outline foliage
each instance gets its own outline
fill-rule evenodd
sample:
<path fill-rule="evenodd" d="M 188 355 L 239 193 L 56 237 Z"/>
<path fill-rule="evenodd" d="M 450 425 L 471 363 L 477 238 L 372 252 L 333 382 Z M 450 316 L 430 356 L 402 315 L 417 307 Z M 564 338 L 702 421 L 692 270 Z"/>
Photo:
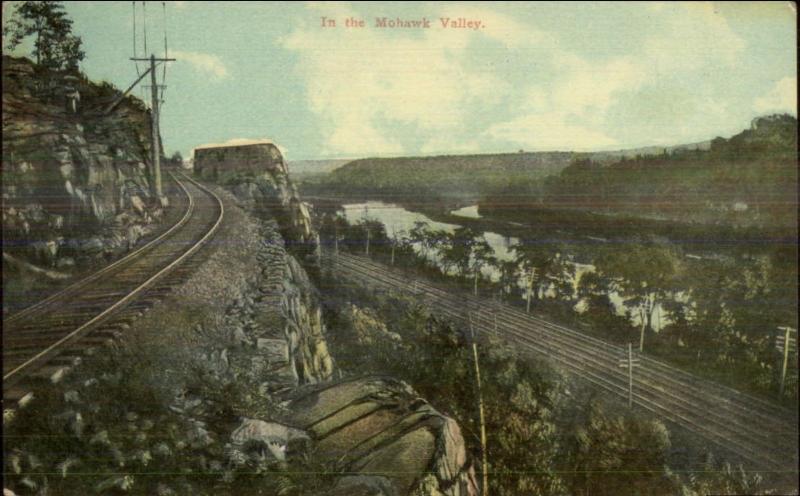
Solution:
<path fill-rule="evenodd" d="M 637 237 L 620 244 L 592 245 L 592 251 L 580 251 L 580 245 L 535 240 L 531 235 L 511 247 L 516 259 L 509 261 L 497 260 L 489 248 L 475 259 L 475 247 L 481 245 L 481 238 L 473 228 L 462 228 L 450 233 L 434 229 L 426 222 L 418 221 L 407 234 L 385 242 L 395 246 L 394 264 L 415 271 L 419 274 L 466 290 L 474 287 L 469 274 L 478 275 L 475 264 L 496 269 L 499 279 L 496 283 L 481 277 L 479 288 L 484 295 L 497 291 L 511 305 L 524 305 L 528 275 L 533 271 L 532 307 L 551 319 L 614 343 L 638 342 L 644 337 L 646 352 L 699 375 L 764 396 L 774 397 L 778 390 L 782 357 L 774 347 L 777 326 L 792 326 L 797 314 L 796 263 L 791 245 L 781 244 L 755 254 L 749 249 L 740 249 L 732 255 L 704 256 L 689 255 L 678 245 L 657 237 Z M 364 253 L 363 235 L 348 243 L 348 221 L 339 215 L 340 250 L 345 242 L 353 252 Z M 797 396 L 797 367 L 789 367 L 784 400 L 791 404 Z M 370 254 L 389 264 L 388 251 L 375 244 Z M 595 270 L 584 270 L 576 282 L 576 260 L 595 264 Z M 619 315 L 612 298 L 619 298 L 628 310 L 628 315 Z M 322 243 L 332 243 L 324 230 L 321 235 Z M 792 351 L 789 360 L 794 365 L 796 353 Z M 372 229 L 377 233 L 383 232 L 377 224 Z M 658 323 L 653 321 L 660 307 Z"/>
<path fill-rule="evenodd" d="M 596 401 L 591 401 L 587 408 L 586 419 L 576 426 L 569 440 L 568 465 L 574 473 L 573 495 L 606 495 L 613 496 L 647 494 L 671 495 L 675 493 L 675 481 L 668 479 L 666 468 L 666 454 L 670 446 L 669 432 L 663 424 L 657 421 L 642 421 L 630 415 L 613 414 L 607 411 Z"/>
<path fill-rule="evenodd" d="M 15 10 L 12 16 L 3 32 L 4 36 L 8 36 L 7 49 L 15 49 L 26 37 L 35 36 L 34 47 L 32 53 L 38 64 L 50 69 L 58 69 L 77 70 L 79 62 L 84 59 L 85 53 L 82 49 L 82 39 L 72 33 L 72 21 L 68 18 L 61 2 L 53 1 L 24 1 L 15 6 Z"/>
<path fill-rule="evenodd" d="M 710 460 L 707 469 L 680 476 L 669 469 L 670 433 L 661 422 L 619 412 L 612 406 L 596 398 L 567 392 L 573 387 L 566 378 L 543 364 L 487 335 L 478 345 L 486 419 L 491 493 L 503 495 L 599 495 L 618 496 L 648 494 L 664 496 L 678 494 L 689 496 L 714 493 L 764 494 L 762 480 L 728 464 L 719 465 Z M 333 340 L 337 361 L 345 374 L 375 373 L 392 375 L 408 382 L 440 411 L 458 420 L 473 460 L 480 459 L 479 425 L 472 359 L 466 334 L 452 321 L 436 318 L 426 306 L 404 296 L 343 284 L 332 278 L 327 281 L 331 293 L 337 296 L 325 307 L 325 316 Z M 357 331 L 349 309 L 358 304 L 374 325 L 386 327 L 367 342 Z M 390 333 L 400 334 L 400 341 L 390 338 Z"/>
<path fill-rule="evenodd" d="M 531 285 L 532 291 L 531 295 L 534 300 L 539 298 L 549 290 L 554 292 L 556 299 L 570 300 L 573 296 L 573 280 L 575 273 L 575 269 L 568 256 L 564 247 L 543 244 L 536 241 L 517 243 L 510 248 L 515 254 L 515 261 L 518 265 L 521 272 L 527 276 L 526 280 Z"/>
<path fill-rule="evenodd" d="M 700 496 L 712 494 L 732 494 L 765 495 L 774 494 L 774 491 L 767 488 L 761 475 L 757 473 L 747 473 L 742 466 L 734 466 L 727 462 L 717 462 L 711 454 L 705 460 L 705 471 L 689 475 L 688 483 L 683 487 L 683 495 L 688 496 Z"/>
<path fill-rule="evenodd" d="M 429 398 L 437 409 L 457 420 L 464 431 L 469 449 L 476 460 L 479 456 L 479 430 L 472 355 L 466 336 L 451 323 L 433 316 L 428 308 L 399 296 L 379 294 L 342 285 L 337 287 L 338 302 L 326 308 L 326 316 L 334 338 L 337 363 L 348 373 L 372 373 L 389 374 L 407 381 L 425 398 Z M 491 483 L 497 494 L 567 494 L 556 468 L 558 442 L 555 424 L 560 397 L 560 379 L 540 364 L 523 360 L 514 352 L 495 341 L 479 348 L 481 368 L 486 373 L 483 386 L 487 428 L 492 437 L 489 446 Z M 402 338 L 401 343 L 387 338 L 367 344 L 359 340 L 353 329 L 353 324 L 341 310 L 348 307 L 350 300 L 359 302 Z"/>
<path fill-rule="evenodd" d="M 660 302 L 676 292 L 675 282 L 680 271 L 681 256 L 673 246 L 665 244 L 652 243 L 646 246 L 639 244 L 631 244 L 623 250 L 615 249 L 608 250 L 596 259 L 597 269 L 605 278 L 610 289 L 615 289 L 624 299 L 624 305 L 637 310 L 641 328 L 640 344 L 644 342 L 645 332 L 654 333 L 652 321 L 655 309 Z"/>
<path fill-rule="evenodd" d="M 539 180 L 537 185 L 512 184 L 484 195 L 479 208 L 483 215 L 491 214 L 522 221 L 530 216 L 531 211 L 544 209 L 581 211 L 609 215 L 730 226 L 752 226 L 794 231 L 796 227 L 796 149 L 797 119 L 787 114 L 766 116 L 755 120 L 750 128 L 728 139 L 716 138 L 708 150 L 679 150 L 622 158 L 610 163 L 584 156 L 575 157 L 570 165 L 558 173 Z"/>
<path fill-rule="evenodd" d="M 175 166 L 182 166 L 183 162 L 183 157 L 180 151 L 175 151 L 171 157 L 170 160 L 171 164 Z"/>
<path fill-rule="evenodd" d="M 368 158 L 352 161 L 335 170 L 315 184 L 304 184 L 304 190 L 307 194 L 318 191 L 327 195 L 378 195 L 387 194 L 429 199 L 445 197 L 474 197 L 493 188 L 518 183 L 530 184 L 534 180 L 556 172 L 567 166 L 576 154 L 565 152 L 540 152 L 470 155 L 451 155 L 428 157 Z"/>

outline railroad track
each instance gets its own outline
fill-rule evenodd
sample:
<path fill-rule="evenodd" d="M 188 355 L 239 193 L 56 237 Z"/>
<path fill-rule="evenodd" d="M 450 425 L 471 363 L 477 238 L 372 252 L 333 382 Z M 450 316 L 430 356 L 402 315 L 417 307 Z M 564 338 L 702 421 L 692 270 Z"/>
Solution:
<path fill-rule="evenodd" d="M 642 355 L 638 366 L 634 371 L 633 401 L 636 406 L 683 427 L 737 456 L 758 470 L 775 472 L 779 474 L 797 474 L 798 449 L 797 436 L 797 418 L 790 412 L 766 401 L 691 375 L 652 358 Z M 628 398 L 627 370 L 619 368 L 619 360 L 624 357 L 625 349 L 531 315 L 512 307 L 480 299 L 465 293 L 454 293 L 422 279 L 414 279 L 364 257 L 341 252 L 328 258 L 334 266 L 353 279 L 388 289 L 416 292 L 417 296 L 423 296 L 435 312 L 466 324 L 471 320 L 477 332 L 497 333 L 528 350 L 543 354 L 569 371 L 608 392 Z"/>
<path fill-rule="evenodd" d="M 56 381 L 82 360 L 83 355 L 101 345 L 108 344 L 127 330 L 133 321 L 147 311 L 176 285 L 186 278 L 200 261 L 196 252 L 214 236 L 224 216 L 224 207 L 218 196 L 192 179 L 180 173 L 170 173 L 185 199 L 185 210 L 182 217 L 164 233 L 117 261 L 45 299 L 5 319 L 3 329 L 3 411 L 28 402 L 37 383 L 43 380 Z"/>

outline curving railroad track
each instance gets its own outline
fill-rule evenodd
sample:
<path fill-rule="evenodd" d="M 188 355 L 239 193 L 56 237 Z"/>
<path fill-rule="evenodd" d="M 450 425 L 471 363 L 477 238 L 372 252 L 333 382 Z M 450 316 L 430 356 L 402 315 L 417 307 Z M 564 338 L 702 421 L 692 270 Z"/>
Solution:
<path fill-rule="evenodd" d="M 798 450 L 798 433 L 797 418 L 790 412 L 766 401 L 697 377 L 642 354 L 633 375 L 633 404 L 682 427 L 740 458 L 754 469 L 797 478 Z M 385 289 L 409 291 L 426 300 L 434 311 L 463 323 L 472 322 L 478 332 L 497 333 L 528 350 L 545 355 L 560 366 L 609 393 L 628 397 L 628 371 L 619 367 L 619 360 L 625 356 L 626 349 L 536 317 L 512 307 L 477 298 L 464 293 L 449 292 L 436 285 L 418 278 L 413 278 L 364 257 L 340 252 L 329 257 L 332 266 L 354 280 Z"/>
<path fill-rule="evenodd" d="M 224 208 L 219 196 L 182 173 L 171 174 L 185 199 L 178 203 L 186 207 L 182 217 L 164 233 L 117 261 L 45 299 L 5 319 L 3 323 L 3 411 L 32 399 L 31 390 L 38 380 L 56 381 L 73 366 L 79 363 L 83 354 L 97 346 L 107 344 L 127 330 L 133 321 L 145 312 L 188 275 L 200 260 L 194 254 L 213 237 L 223 219 Z"/>

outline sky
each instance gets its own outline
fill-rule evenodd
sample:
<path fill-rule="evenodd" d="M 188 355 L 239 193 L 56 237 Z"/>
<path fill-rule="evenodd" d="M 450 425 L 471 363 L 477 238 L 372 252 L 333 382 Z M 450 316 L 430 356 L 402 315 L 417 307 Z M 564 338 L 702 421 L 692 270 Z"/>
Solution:
<path fill-rule="evenodd" d="M 692 3 L 620 2 L 364 3 L 204 2 L 136 2 L 136 54 L 164 54 L 165 25 L 169 56 L 178 59 L 167 68 L 161 130 L 165 150 L 189 156 L 194 147 L 212 143 L 237 143 L 268 138 L 279 145 L 289 160 L 382 156 L 560 150 L 604 150 L 697 142 L 742 131 L 757 116 L 777 112 L 796 113 L 797 75 L 796 6 L 789 2 L 734 2 Z M 75 32 L 82 37 L 86 56 L 80 67 L 91 79 L 106 80 L 123 89 L 135 80 L 133 2 L 64 2 Z M 396 21 L 428 21 L 430 27 L 400 27 Z M 345 26 L 350 17 L 364 21 L 364 27 Z M 3 19 L 14 5 L 3 2 Z M 147 53 L 143 48 L 145 19 L 147 24 Z M 31 47 L 22 45 L 11 54 L 22 54 Z M 142 87 L 133 93 L 150 101 Z"/>

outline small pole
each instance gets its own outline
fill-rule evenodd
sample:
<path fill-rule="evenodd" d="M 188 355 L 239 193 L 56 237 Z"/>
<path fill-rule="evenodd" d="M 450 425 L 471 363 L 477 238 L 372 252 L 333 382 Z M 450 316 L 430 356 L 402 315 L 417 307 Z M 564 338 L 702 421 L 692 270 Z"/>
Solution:
<path fill-rule="evenodd" d="M 366 255 L 369 256 L 370 238 L 370 231 L 368 227 L 366 227 Z"/>
<path fill-rule="evenodd" d="M 483 496 L 488 496 L 488 467 L 487 444 L 487 440 L 485 422 L 484 405 L 482 395 L 481 380 L 477 347 L 472 319 L 472 314 L 470 311 L 469 316 L 469 324 L 472 337 L 472 344 L 474 364 L 475 369 L 478 393 L 479 415 L 481 434 L 482 468 Z"/>
<path fill-rule="evenodd" d="M 393 231 L 391 247 L 391 264 L 393 267 L 395 260 L 395 254 L 396 236 L 396 232 L 393 226 L 392 232 Z"/>
<path fill-rule="evenodd" d="M 478 297 L 478 278 L 480 270 L 480 268 L 477 264 L 474 273 L 474 296 Z"/>
<path fill-rule="evenodd" d="M 781 377 L 780 384 L 780 389 L 779 393 L 781 398 L 783 397 L 784 393 L 785 385 L 785 381 L 787 370 L 789 351 L 790 346 L 791 332 L 792 328 L 787 326 L 783 328 L 785 332 L 783 342 L 783 360 Z"/>
<path fill-rule="evenodd" d="M 643 314 L 642 318 L 642 322 L 640 334 L 639 349 L 640 352 L 643 352 L 644 337 L 645 331 L 645 318 Z"/>
<path fill-rule="evenodd" d="M 497 311 L 496 309 L 493 313 L 494 321 L 494 332 L 495 336 L 498 336 L 498 328 L 497 315 Z"/>
<path fill-rule="evenodd" d="M 529 273 L 528 282 L 527 294 L 527 298 L 526 313 L 530 313 L 530 309 L 531 297 L 533 281 L 533 276 L 535 269 L 531 269 Z"/>
<path fill-rule="evenodd" d="M 629 343 L 628 348 L 628 383 L 629 387 L 628 404 L 629 409 L 632 408 L 632 396 L 633 376 L 632 372 L 633 372 L 632 346 L 633 344 Z"/>
<path fill-rule="evenodd" d="M 334 218 L 334 237 L 335 255 L 339 256 L 338 255 L 339 250 L 338 249 L 338 224 L 337 226 L 336 221 Z"/>

